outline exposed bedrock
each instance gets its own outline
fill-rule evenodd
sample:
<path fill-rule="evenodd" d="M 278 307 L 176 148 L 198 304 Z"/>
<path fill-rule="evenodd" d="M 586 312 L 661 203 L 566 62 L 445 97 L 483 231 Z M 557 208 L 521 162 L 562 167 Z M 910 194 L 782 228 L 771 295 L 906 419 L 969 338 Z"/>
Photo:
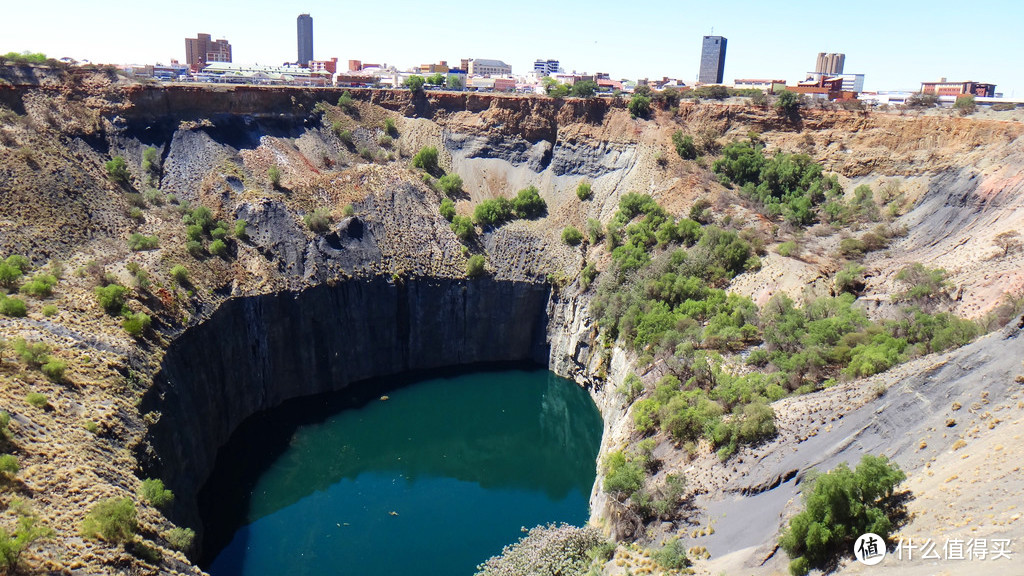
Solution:
<path fill-rule="evenodd" d="M 523 361 L 548 365 L 547 321 L 550 289 L 547 285 L 484 279 L 466 280 L 420 278 L 393 283 L 384 279 L 357 280 L 309 288 L 305 290 L 233 299 L 224 303 L 208 320 L 184 332 L 169 348 L 153 386 L 143 401 L 142 412 L 158 412 L 161 418 L 149 429 L 147 452 L 140 457 L 147 474 L 162 478 L 178 495 L 173 513 L 185 525 L 200 526 L 195 496 L 213 468 L 218 451 L 241 422 L 250 416 L 293 398 L 343 389 L 354 382 L 412 371 L 478 363 Z"/>

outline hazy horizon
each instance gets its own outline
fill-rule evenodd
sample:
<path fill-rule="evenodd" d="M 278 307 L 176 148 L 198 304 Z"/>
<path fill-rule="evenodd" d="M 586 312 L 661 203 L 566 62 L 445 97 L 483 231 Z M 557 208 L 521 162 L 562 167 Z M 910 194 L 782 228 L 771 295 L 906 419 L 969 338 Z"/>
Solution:
<path fill-rule="evenodd" d="M 211 4 L 187 0 L 176 3 L 176 10 L 126 12 L 108 0 L 83 4 L 61 0 L 46 3 L 46 20 L 38 18 L 38 7 L 19 4 L 5 9 L 10 21 L 27 24 L 5 30 L 0 52 L 40 51 L 54 58 L 68 57 L 100 63 L 139 64 L 185 60 L 184 39 L 204 32 L 231 42 L 235 63 L 278 64 L 296 59 L 296 16 L 307 12 L 314 18 L 314 58 L 386 63 L 403 69 L 444 59 L 456 66 L 461 58 L 494 58 L 510 63 L 515 74 L 529 72 L 535 59 L 558 59 L 567 71 L 609 73 L 613 79 L 659 78 L 666 76 L 693 83 L 697 74 L 702 36 L 713 33 L 728 38 L 724 81 L 730 83 L 737 78 L 773 78 L 796 82 L 813 69 L 818 52 L 840 52 L 846 55 L 845 73 L 865 73 L 865 90 L 917 90 L 921 82 L 945 78 L 993 83 L 1007 97 L 1024 95 L 1024 39 L 1017 30 L 1022 9 L 1009 1 L 991 1 L 983 10 L 948 1 L 911 2 L 898 5 L 869 0 L 853 6 L 791 1 L 788 11 L 762 2 L 738 1 L 725 8 L 708 3 L 681 6 L 659 1 L 633 9 L 603 1 L 585 3 L 578 0 L 555 4 L 531 0 L 500 6 L 454 1 L 405 6 L 381 15 L 374 5 L 360 4 L 345 6 L 319 0 L 284 5 L 263 0 Z"/>

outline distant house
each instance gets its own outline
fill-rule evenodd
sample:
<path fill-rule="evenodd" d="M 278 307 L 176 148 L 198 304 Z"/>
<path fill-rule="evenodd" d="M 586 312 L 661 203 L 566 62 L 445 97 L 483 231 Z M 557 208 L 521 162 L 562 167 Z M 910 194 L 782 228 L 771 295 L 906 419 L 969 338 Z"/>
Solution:
<path fill-rule="evenodd" d="M 921 87 L 921 93 L 926 94 L 932 94 L 940 96 L 956 96 L 969 94 L 980 97 L 995 97 L 995 93 L 996 85 L 971 81 L 957 82 L 949 82 L 945 78 L 941 78 L 938 82 L 922 82 Z"/>

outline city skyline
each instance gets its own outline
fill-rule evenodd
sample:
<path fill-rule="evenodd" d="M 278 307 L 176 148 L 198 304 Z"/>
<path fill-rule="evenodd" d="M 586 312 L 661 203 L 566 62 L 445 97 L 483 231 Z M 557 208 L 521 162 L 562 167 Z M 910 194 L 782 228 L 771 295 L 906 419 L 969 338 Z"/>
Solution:
<path fill-rule="evenodd" d="M 142 63 L 186 61 L 181 38 L 202 32 L 231 41 L 235 62 L 279 64 L 295 58 L 295 18 L 307 12 L 319 23 L 313 50 L 320 59 L 334 57 L 392 64 L 401 69 L 441 60 L 458 62 L 460 58 L 499 59 L 509 63 L 516 74 L 531 72 L 535 58 L 557 58 L 566 71 L 605 72 L 618 79 L 674 77 L 691 84 L 696 80 L 703 36 L 714 34 L 730 39 L 723 81 L 730 84 L 734 78 L 783 78 L 794 84 L 813 68 L 818 52 L 844 52 L 847 70 L 865 74 L 865 90 L 918 90 L 922 81 L 946 79 L 994 83 L 1005 96 L 1024 97 L 1024 40 L 1015 29 L 1019 19 L 996 16 L 1022 12 L 1013 2 L 995 0 L 982 12 L 950 1 L 912 2 L 897 5 L 867 0 L 854 8 L 795 2 L 786 10 L 756 2 L 738 1 L 725 12 L 711 5 L 679 6 L 660 1 L 634 12 L 608 2 L 583 3 L 575 0 L 555 5 L 527 0 L 512 6 L 482 6 L 462 0 L 406 7 L 398 14 L 381 14 L 372 6 L 354 5 L 341 8 L 330 2 L 311 0 L 289 7 L 260 0 L 211 4 L 185 0 L 176 4 L 177 10 L 160 12 L 160 26 L 133 25 L 135 15 L 117 10 L 120 5 L 104 0 L 83 5 L 65 0 L 49 2 L 45 25 L 13 27 L 0 40 L 0 52 L 30 50 L 58 58 L 66 56 L 104 63 Z M 6 9 L 10 22 L 37 22 L 36 9 L 20 4 Z M 94 29 L 112 25 L 113 34 L 96 35 Z M 542 23 L 535 19 L 538 9 L 547 16 Z M 497 27 L 513 33 L 496 34 Z"/>

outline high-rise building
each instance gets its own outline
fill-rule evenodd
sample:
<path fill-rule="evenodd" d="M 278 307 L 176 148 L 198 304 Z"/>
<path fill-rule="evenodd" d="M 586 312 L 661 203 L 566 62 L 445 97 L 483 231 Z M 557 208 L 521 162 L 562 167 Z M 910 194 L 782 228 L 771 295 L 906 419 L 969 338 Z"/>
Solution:
<path fill-rule="evenodd" d="M 845 58 L 845 54 L 839 53 L 819 53 L 816 62 L 815 72 L 819 74 L 834 75 L 838 75 L 843 73 Z"/>
<path fill-rule="evenodd" d="M 313 20 L 309 14 L 300 14 L 297 19 L 298 57 L 297 62 L 300 66 L 307 66 L 309 62 L 313 60 Z"/>
<path fill-rule="evenodd" d="M 232 51 L 230 43 L 224 39 L 212 40 L 209 34 L 199 33 L 196 38 L 185 38 L 186 56 L 186 63 L 193 72 L 199 71 L 210 62 L 232 62 Z"/>
<path fill-rule="evenodd" d="M 546 60 L 539 59 L 534 62 L 534 72 L 540 76 L 552 76 L 560 71 L 560 65 L 559 61 L 550 59 Z"/>
<path fill-rule="evenodd" d="M 701 58 L 698 79 L 699 83 L 718 84 L 722 83 L 724 76 L 724 67 L 726 55 L 727 39 L 720 36 L 704 36 L 703 40 Z"/>

